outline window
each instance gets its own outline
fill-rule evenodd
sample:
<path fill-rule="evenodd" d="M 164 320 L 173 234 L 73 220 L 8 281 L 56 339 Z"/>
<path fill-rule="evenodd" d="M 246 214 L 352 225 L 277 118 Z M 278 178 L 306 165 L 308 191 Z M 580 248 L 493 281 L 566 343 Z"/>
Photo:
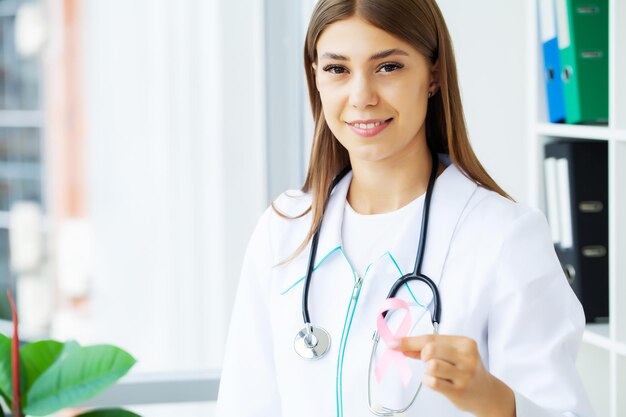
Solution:
<path fill-rule="evenodd" d="M 0 318 L 10 320 L 11 316 L 5 293 L 10 284 L 9 245 L 9 212 L 13 204 L 19 201 L 31 201 L 45 207 L 43 188 L 42 127 L 41 76 L 40 61 L 36 58 L 24 58 L 17 53 L 15 43 L 15 23 L 17 10 L 24 1 L 0 1 L 0 287 L 2 295 L 0 299 Z"/>

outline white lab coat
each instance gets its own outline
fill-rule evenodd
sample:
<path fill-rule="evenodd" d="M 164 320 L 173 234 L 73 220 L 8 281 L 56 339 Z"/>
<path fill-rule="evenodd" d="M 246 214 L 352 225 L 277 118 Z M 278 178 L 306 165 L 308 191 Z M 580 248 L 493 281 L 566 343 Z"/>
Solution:
<path fill-rule="evenodd" d="M 310 245 L 290 263 L 279 264 L 295 252 L 309 230 L 311 214 L 295 220 L 282 219 L 270 207 L 262 216 L 248 246 L 231 322 L 216 411 L 219 417 L 244 417 L 368 416 L 367 384 L 368 364 L 377 311 L 393 283 L 401 274 L 413 271 L 420 227 L 421 214 L 387 255 L 374 260 L 359 288 L 355 291 L 356 276 L 341 249 L 341 225 L 346 197 L 351 178 L 349 173 L 336 187 L 329 200 L 322 228 L 311 286 L 309 307 L 312 323 L 327 330 L 333 338 L 328 355 L 316 361 L 302 360 L 293 349 L 294 337 L 303 326 L 301 310 L 303 280 L 306 270 Z M 568 284 L 554 251 L 545 217 L 540 211 L 510 201 L 473 183 L 453 165 L 449 165 L 435 183 L 422 271 L 438 285 L 442 299 L 441 334 L 468 336 L 476 341 L 487 369 L 515 391 L 517 417 L 594 416 L 574 364 L 585 323 L 581 306 Z M 423 387 L 415 403 L 404 415 L 426 417 L 457 417 L 470 415 L 456 408 L 445 396 Z M 275 203 L 284 214 L 299 215 L 310 205 L 310 196 L 293 190 L 280 196 Z M 418 318 L 417 334 L 431 332 L 430 315 L 424 309 Z M 432 296 L 419 282 L 413 290 L 422 303 L 431 301 Z M 413 365 L 422 362 L 410 359 Z"/>

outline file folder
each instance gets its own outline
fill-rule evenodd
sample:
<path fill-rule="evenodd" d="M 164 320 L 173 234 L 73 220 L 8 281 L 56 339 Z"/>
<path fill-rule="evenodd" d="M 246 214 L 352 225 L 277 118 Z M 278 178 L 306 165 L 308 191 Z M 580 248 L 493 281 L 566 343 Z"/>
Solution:
<path fill-rule="evenodd" d="M 553 165 L 557 168 L 546 170 L 546 201 L 553 206 L 547 210 L 558 212 L 558 228 L 560 235 L 553 239 L 557 255 L 570 284 L 583 306 L 587 323 L 608 321 L 609 250 L 608 242 L 608 144 L 604 141 L 560 141 L 545 145 L 545 162 L 549 168 Z M 549 216 L 549 222 L 554 222 L 553 216 Z M 556 196 L 548 194 L 556 192 Z"/>
<path fill-rule="evenodd" d="M 565 101 L 566 123 L 608 123 L 608 102 L 609 98 L 608 81 L 609 74 L 608 59 L 608 0 L 557 0 L 557 17 L 558 39 L 562 69 L 561 73 Z"/>
<path fill-rule="evenodd" d="M 560 225 L 559 206 L 556 159 L 553 157 L 549 157 L 544 160 L 544 171 L 545 185 L 548 220 L 551 230 L 552 240 L 555 245 L 560 243 L 561 238 Z"/>
<path fill-rule="evenodd" d="M 558 42 L 555 9 L 555 0 L 539 0 L 539 10 L 540 34 L 542 46 L 544 65 L 544 81 L 545 81 L 548 110 L 548 120 L 553 123 L 565 121 L 566 114 L 563 87 L 561 76 L 561 62 Z"/>

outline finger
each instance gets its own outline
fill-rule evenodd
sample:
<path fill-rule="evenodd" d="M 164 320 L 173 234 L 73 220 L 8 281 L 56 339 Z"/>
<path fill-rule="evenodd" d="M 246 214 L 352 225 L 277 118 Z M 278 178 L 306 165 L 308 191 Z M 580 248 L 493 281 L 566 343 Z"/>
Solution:
<path fill-rule="evenodd" d="M 448 381 L 454 384 L 455 379 L 459 373 L 458 368 L 446 361 L 437 359 L 431 359 L 425 363 L 424 374 L 429 375 L 433 377 L 440 378 Z"/>
<path fill-rule="evenodd" d="M 479 354 L 477 343 L 473 339 L 465 338 L 456 344 L 457 354 L 459 360 L 455 363 L 459 369 L 463 371 L 474 371 L 481 362 L 480 353 Z"/>
<path fill-rule="evenodd" d="M 429 361 L 433 359 L 437 359 L 445 361 L 452 365 L 456 365 L 459 360 L 458 352 L 455 346 L 448 344 L 444 342 L 436 342 L 438 341 L 426 344 L 420 353 L 420 359 L 425 362 Z"/>
<path fill-rule="evenodd" d="M 460 342 L 464 338 L 459 336 L 439 335 L 430 334 L 428 335 L 415 336 L 399 338 L 389 342 L 389 347 L 395 350 L 402 351 L 421 351 L 426 344 L 434 342 L 441 342 L 453 345 Z"/>
<path fill-rule="evenodd" d="M 422 378 L 422 383 L 433 390 L 441 393 L 448 392 L 454 389 L 453 383 L 447 380 L 440 378 L 434 377 L 425 373 Z"/>
<path fill-rule="evenodd" d="M 452 365 L 456 365 L 454 357 L 455 352 L 454 347 L 434 343 L 432 344 L 428 344 L 420 351 L 403 351 L 404 356 L 414 359 L 426 361 L 434 358 L 438 358 L 440 360 L 448 362 Z"/>
<path fill-rule="evenodd" d="M 421 358 L 421 352 L 419 351 L 406 351 L 402 352 L 404 356 L 414 359 L 420 360 Z"/>
<path fill-rule="evenodd" d="M 474 367 L 478 354 L 477 345 L 475 341 L 469 338 L 458 336 L 436 335 L 423 335 L 396 339 L 397 346 L 390 345 L 391 349 L 404 352 L 405 356 L 426 361 L 433 358 L 441 359 L 446 361 L 463 369 L 469 369 Z"/>
<path fill-rule="evenodd" d="M 447 362 L 433 359 L 425 363 L 424 375 L 434 378 L 438 380 L 435 384 L 439 387 L 438 391 L 443 393 L 445 388 L 449 393 L 451 389 L 458 390 L 465 390 L 473 384 L 473 373 L 468 371 L 462 370 Z M 445 384 L 441 381 L 447 381 L 450 384 Z"/>

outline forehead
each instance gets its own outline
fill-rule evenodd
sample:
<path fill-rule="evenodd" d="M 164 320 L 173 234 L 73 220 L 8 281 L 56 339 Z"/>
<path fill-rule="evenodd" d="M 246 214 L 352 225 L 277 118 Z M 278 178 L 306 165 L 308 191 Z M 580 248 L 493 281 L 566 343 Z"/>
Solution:
<path fill-rule="evenodd" d="M 319 36 L 316 47 L 318 58 L 327 53 L 333 53 L 342 55 L 352 59 L 365 59 L 375 53 L 384 50 L 396 48 L 404 50 L 411 56 L 419 54 L 411 45 L 404 41 L 358 17 L 351 17 L 349 18 L 335 22 L 327 26 Z"/>

